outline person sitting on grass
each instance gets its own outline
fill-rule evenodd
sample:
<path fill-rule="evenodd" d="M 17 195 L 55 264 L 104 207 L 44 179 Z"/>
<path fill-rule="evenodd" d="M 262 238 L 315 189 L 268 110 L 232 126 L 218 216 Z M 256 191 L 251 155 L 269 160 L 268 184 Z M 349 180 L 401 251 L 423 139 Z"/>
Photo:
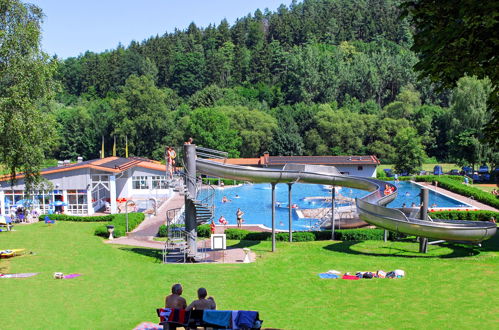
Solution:
<path fill-rule="evenodd" d="M 165 299 L 165 308 L 185 309 L 187 305 L 185 300 L 181 295 L 183 291 L 181 284 L 174 284 L 171 289 L 172 294 L 167 296 Z"/>
<path fill-rule="evenodd" d="M 207 290 L 204 288 L 199 288 L 198 291 L 198 300 L 194 300 L 186 309 L 187 311 L 194 310 L 215 310 L 216 308 L 216 304 L 213 298 L 213 297 L 206 298 L 207 294 Z"/>

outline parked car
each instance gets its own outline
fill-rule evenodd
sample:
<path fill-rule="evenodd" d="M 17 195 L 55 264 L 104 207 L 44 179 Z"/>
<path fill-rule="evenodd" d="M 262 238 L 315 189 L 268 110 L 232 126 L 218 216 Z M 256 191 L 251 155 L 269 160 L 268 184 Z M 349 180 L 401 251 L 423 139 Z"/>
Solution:
<path fill-rule="evenodd" d="M 481 177 L 480 176 L 476 171 L 471 177 L 474 183 L 476 182 L 480 182 L 481 181 Z"/>
<path fill-rule="evenodd" d="M 479 167 L 478 172 L 480 174 L 485 174 L 487 173 L 488 175 L 489 170 L 488 166 L 484 165 L 483 165 Z"/>
<path fill-rule="evenodd" d="M 465 166 L 463 167 L 462 168 L 462 175 L 472 176 L 473 173 L 473 169 L 471 167 Z"/>
<path fill-rule="evenodd" d="M 394 172 L 393 174 L 392 169 L 384 169 L 384 171 L 387 177 L 392 177 L 394 176 Z"/>
<path fill-rule="evenodd" d="M 433 173 L 435 175 L 442 175 L 443 173 L 442 166 L 438 165 L 437 164 L 434 168 Z"/>
<path fill-rule="evenodd" d="M 458 169 L 453 169 L 448 173 L 451 175 L 460 175 L 460 173 Z"/>

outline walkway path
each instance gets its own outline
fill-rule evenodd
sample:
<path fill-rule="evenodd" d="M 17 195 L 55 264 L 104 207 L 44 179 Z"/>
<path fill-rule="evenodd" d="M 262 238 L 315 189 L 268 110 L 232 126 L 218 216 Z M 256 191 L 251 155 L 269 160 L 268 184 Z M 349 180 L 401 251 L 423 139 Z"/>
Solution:
<path fill-rule="evenodd" d="M 154 241 L 153 239 L 156 235 L 161 225 L 165 224 L 167 211 L 171 209 L 179 208 L 184 205 L 184 197 L 177 193 L 166 201 L 157 211 L 157 215 L 145 219 L 141 224 L 125 237 L 121 237 L 113 240 L 107 240 L 105 243 L 139 247 L 158 249 L 163 249 L 165 244 L 163 241 Z M 211 249 L 211 243 L 209 239 L 207 240 L 198 240 L 198 249 L 208 249 L 206 252 L 206 262 L 225 263 L 242 263 L 244 259 L 245 254 L 244 250 L 239 248 L 215 251 Z M 256 259 L 256 255 L 250 251 L 250 259 L 253 263 Z M 258 226 L 250 226 L 252 230 Z"/>
<path fill-rule="evenodd" d="M 426 187 L 429 189 L 448 196 L 455 199 L 462 201 L 478 209 L 485 210 L 494 211 L 499 212 L 499 210 L 491 206 L 482 203 L 470 198 L 463 196 L 442 188 L 431 185 L 431 183 L 425 182 L 417 182 L 415 183 Z M 437 208 L 433 208 L 437 210 L 438 210 L 438 206 Z M 446 208 L 442 209 L 446 210 Z"/>

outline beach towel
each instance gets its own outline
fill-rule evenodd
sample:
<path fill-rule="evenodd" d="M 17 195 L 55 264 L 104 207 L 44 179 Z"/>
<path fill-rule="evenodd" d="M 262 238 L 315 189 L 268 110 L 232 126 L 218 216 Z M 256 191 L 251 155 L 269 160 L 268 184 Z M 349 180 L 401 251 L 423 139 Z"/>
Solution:
<path fill-rule="evenodd" d="M 163 328 L 163 326 L 150 322 L 142 322 L 133 329 L 136 330 L 162 330 Z"/>
<path fill-rule="evenodd" d="M 168 320 L 172 311 L 172 309 L 170 308 L 159 308 L 161 309 L 157 309 L 157 313 L 160 318 L 160 322 L 164 322 Z"/>
<path fill-rule="evenodd" d="M 232 313 L 231 317 L 232 327 L 233 330 L 237 330 L 240 328 L 237 325 L 237 319 L 239 311 L 235 310 L 233 310 Z"/>
<path fill-rule="evenodd" d="M 352 275 L 344 275 L 343 274 L 342 279 L 349 280 L 359 280 L 359 277 Z"/>
<path fill-rule="evenodd" d="M 188 322 L 190 317 L 190 312 L 183 309 L 171 309 L 171 314 L 169 315 L 168 322 L 172 322 L 184 325 L 187 325 Z"/>
<path fill-rule="evenodd" d="M 71 279 L 77 277 L 82 276 L 82 274 L 78 274 L 76 273 L 74 274 L 69 274 L 62 277 L 65 279 Z"/>
<path fill-rule="evenodd" d="M 204 310 L 203 316 L 203 320 L 204 322 L 223 327 L 230 327 L 230 323 L 232 315 L 232 311 L 210 310 Z M 240 311 L 239 314 L 240 316 Z"/>
<path fill-rule="evenodd" d="M 335 274 L 327 273 L 320 273 L 319 276 L 320 278 L 325 279 L 335 279 L 339 278 L 339 275 Z"/>
<path fill-rule="evenodd" d="M 18 273 L 16 274 L 0 274 L 0 278 L 25 278 L 34 276 L 38 274 L 39 273 Z"/>
<path fill-rule="evenodd" d="M 258 312 L 254 311 L 239 311 L 237 316 L 236 323 L 239 328 L 253 328 L 253 326 L 258 317 Z"/>

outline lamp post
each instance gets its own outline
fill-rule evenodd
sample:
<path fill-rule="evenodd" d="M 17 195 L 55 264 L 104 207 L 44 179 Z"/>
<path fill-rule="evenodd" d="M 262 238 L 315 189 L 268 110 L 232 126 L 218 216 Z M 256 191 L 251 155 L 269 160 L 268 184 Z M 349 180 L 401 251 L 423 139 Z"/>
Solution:
<path fill-rule="evenodd" d="M 129 227 L 128 210 L 128 206 L 131 201 L 131 205 L 135 205 L 135 202 L 132 200 L 127 200 L 125 204 L 126 223 L 126 230 L 127 234 L 129 231 Z"/>
<path fill-rule="evenodd" d="M 335 238 L 335 187 L 333 184 L 332 193 L 332 213 L 331 217 L 332 217 L 331 221 L 332 231 L 332 238 L 330 239 L 334 240 Z"/>

